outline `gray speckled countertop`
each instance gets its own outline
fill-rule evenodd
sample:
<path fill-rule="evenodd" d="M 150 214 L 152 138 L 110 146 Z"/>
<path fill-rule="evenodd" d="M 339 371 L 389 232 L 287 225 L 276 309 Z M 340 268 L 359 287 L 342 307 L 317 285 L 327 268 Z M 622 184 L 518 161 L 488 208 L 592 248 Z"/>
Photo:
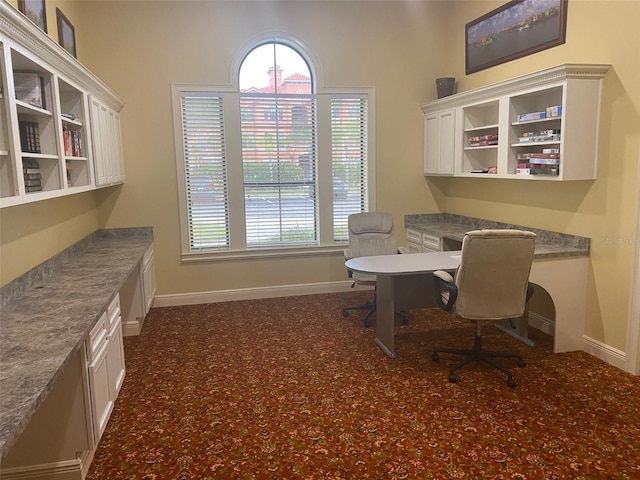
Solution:
<path fill-rule="evenodd" d="M 588 256 L 590 251 L 590 238 L 533 228 L 525 226 L 504 223 L 446 213 L 437 213 L 435 214 L 414 214 L 405 216 L 405 228 L 409 228 L 430 234 L 445 239 L 450 239 L 461 242 L 466 232 L 471 230 L 480 229 L 507 228 L 526 230 L 532 231 L 537 234 L 534 258 L 538 259 L 565 256 Z"/>
<path fill-rule="evenodd" d="M 100 230 L 17 279 L 1 288 L 0 303 L 0 458 L 6 454 L 52 388 L 67 362 L 76 351 L 83 346 L 84 340 L 132 271 L 141 261 L 146 250 L 154 241 L 151 227 Z"/>

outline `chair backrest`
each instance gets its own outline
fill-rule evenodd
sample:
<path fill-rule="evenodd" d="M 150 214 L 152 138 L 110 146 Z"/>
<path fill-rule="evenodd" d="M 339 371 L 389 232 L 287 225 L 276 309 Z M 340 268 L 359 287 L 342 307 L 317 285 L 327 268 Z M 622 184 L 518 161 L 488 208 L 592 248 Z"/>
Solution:
<path fill-rule="evenodd" d="M 528 282 L 534 253 L 536 235 L 532 232 L 508 229 L 478 230 L 467 232 L 463 240 L 461 262 L 455 277 L 455 282 L 458 288 L 458 295 L 455 305 L 457 314 L 463 318 L 481 320 L 518 318 L 523 315 L 526 306 Z"/>
<path fill-rule="evenodd" d="M 376 255 L 397 254 L 397 247 L 394 235 L 392 214 L 387 213 L 369 212 L 355 214 L 349 215 L 348 219 L 349 241 L 349 248 L 354 257 Z"/>

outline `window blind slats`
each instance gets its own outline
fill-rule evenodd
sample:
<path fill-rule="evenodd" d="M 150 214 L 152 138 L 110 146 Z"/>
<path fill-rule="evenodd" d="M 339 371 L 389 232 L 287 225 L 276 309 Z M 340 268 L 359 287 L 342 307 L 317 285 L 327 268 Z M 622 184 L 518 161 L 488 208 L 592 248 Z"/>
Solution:
<path fill-rule="evenodd" d="M 310 245 L 318 243 L 318 211 L 316 194 L 317 190 L 316 100 L 314 95 L 297 94 L 293 95 L 273 94 L 240 94 L 240 111 L 254 113 L 241 116 L 242 154 L 244 181 L 246 240 L 247 247 L 260 247 L 282 245 Z"/>
<path fill-rule="evenodd" d="M 222 97 L 211 91 L 205 94 L 182 92 L 181 99 L 182 124 L 185 170 L 185 186 L 189 224 L 189 239 L 191 250 L 229 248 L 229 228 L 225 147 Z"/>
<path fill-rule="evenodd" d="M 366 211 L 367 207 L 367 182 L 368 140 L 367 136 L 368 128 L 368 103 L 366 97 L 358 96 L 336 95 L 331 98 L 331 143 L 334 190 L 333 217 L 334 242 L 348 242 L 348 227 L 347 220 L 349 215 Z M 344 197 L 344 201 L 340 201 L 340 197 Z"/>

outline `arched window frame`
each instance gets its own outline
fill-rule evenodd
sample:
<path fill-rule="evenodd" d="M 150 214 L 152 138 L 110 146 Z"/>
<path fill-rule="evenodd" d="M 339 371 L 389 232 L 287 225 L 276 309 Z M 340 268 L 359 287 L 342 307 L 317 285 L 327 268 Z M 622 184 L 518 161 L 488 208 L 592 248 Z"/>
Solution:
<path fill-rule="evenodd" d="M 348 212 L 336 212 L 334 205 L 339 204 L 336 194 L 335 166 L 332 155 L 332 136 L 337 137 L 332 113 L 338 104 L 345 101 L 343 109 L 353 108 L 348 102 L 366 106 L 366 132 L 361 140 L 367 161 L 364 170 L 360 169 L 362 186 L 357 190 L 358 199 L 356 207 L 358 211 L 375 210 L 375 124 L 373 114 L 375 110 L 375 89 L 371 87 L 326 87 L 320 61 L 311 48 L 299 39 L 285 32 L 268 32 L 249 39 L 238 51 L 231 64 L 229 84 L 223 85 L 202 85 L 172 84 L 172 90 L 176 139 L 176 152 L 181 223 L 182 262 L 193 262 L 245 258 L 261 258 L 279 256 L 333 255 L 341 254 L 347 240 L 346 229 L 346 219 Z M 272 42 L 283 44 L 298 52 L 308 66 L 317 100 L 317 118 L 316 133 L 318 145 L 317 152 L 317 240 L 314 244 L 302 245 L 287 244 L 262 246 L 257 248 L 247 247 L 245 199 L 243 188 L 244 175 L 242 168 L 242 138 L 239 127 L 241 119 L 251 116 L 245 111 L 241 113 L 239 105 L 239 74 L 242 63 L 249 53 L 258 46 Z M 227 229 L 225 238 L 226 244 L 204 247 L 195 247 L 193 242 L 194 222 L 193 206 L 189 196 L 188 170 L 185 166 L 184 127 L 182 120 L 182 99 L 186 92 L 217 96 L 222 106 L 220 112 L 224 119 L 224 192 L 225 196 L 224 215 Z"/>

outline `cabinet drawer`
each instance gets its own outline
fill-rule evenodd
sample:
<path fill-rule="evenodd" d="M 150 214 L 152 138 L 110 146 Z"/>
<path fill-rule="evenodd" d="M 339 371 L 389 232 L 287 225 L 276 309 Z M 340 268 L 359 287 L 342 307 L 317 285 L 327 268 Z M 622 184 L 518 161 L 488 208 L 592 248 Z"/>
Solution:
<path fill-rule="evenodd" d="M 87 354 L 89 361 L 94 360 L 101 349 L 106 344 L 108 336 L 107 337 L 108 329 L 108 319 L 107 312 L 103 313 L 98 321 L 89 334 L 89 341 L 87 345 Z"/>
<path fill-rule="evenodd" d="M 113 327 L 111 326 L 118 322 L 116 321 L 121 317 L 120 299 L 119 295 L 116 295 L 107 308 L 108 322 L 106 326 L 107 330 L 111 329 Z"/>
<path fill-rule="evenodd" d="M 431 251 L 442 251 L 441 244 L 441 238 L 437 236 L 431 235 L 423 232 L 422 237 L 422 245 Z"/>
<path fill-rule="evenodd" d="M 407 229 L 406 234 L 407 242 L 410 243 L 421 245 L 422 243 L 422 235 L 419 231 L 411 229 Z"/>
<path fill-rule="evenodd" d="M 153 260 L 154 256 L 154 250 L 153 245 L 151 245 L 144 254 L 143 257 L 142 266 L 143 264 L 143 269 L 146 268 L 150 261 Z"/>

